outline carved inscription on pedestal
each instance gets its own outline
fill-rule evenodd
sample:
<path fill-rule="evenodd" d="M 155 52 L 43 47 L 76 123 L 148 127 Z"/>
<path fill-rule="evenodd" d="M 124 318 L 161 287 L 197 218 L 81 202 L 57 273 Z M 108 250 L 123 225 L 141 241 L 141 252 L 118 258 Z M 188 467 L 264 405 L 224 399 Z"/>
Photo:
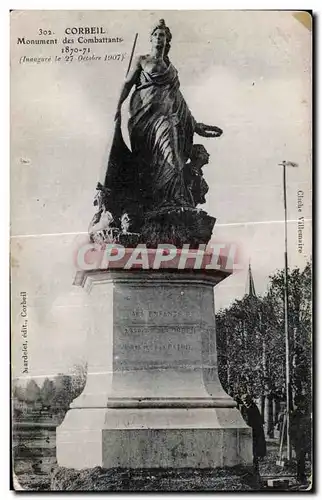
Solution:
<path fill-rule="evenodd" d="M 120 287 L 116 290 L 117 298 L 114 314 L 114 345 L 113 360 L 114 370 L 129 370 L 163 368 L 189 368 L 200 367 L 202 363 L 202 337 L 207 323 L 204 318 L 202 304 L 202 295 L 182 286 L 169 287 L 165 285 L 158 287 L 147 286 L 139 288 L 134 286 L 125 288 Z"/>
<path fill-rule="evenodd" d="M 201 339 L 200 332 L 193 326 L 189 326 L 179 327 L 175 325 L 155 326 L 122 326 L 116 326 L 118 331 L 117 336 L 117 340 L 114 345 L 114 365 L 115 369 L 139 369 L 142 367 L 160 367 L 199 366 L 201 358 Z"/>

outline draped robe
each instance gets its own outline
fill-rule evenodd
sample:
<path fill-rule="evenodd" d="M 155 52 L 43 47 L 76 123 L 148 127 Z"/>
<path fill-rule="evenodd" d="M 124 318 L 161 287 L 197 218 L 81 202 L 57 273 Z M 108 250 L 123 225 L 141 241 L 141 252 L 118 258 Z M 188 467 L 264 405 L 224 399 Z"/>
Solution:
<path fill-rule="evenodd" d="M 163 73 L 152 73 L 142 70 L 140 74 L 140 82 L 133 93 L 130 104 L 130 118 L 128 126 L 132 150 L 134 154 L 140 158 L 151 182 L 149 183 L 155 199 L 159 204 L 173 202 L 180 205 L 192 201 L 183 180 L 183 168 L 190 155 L 193 140 L 194 126 L 194 120 L 188 107 L 179 89 L 179 81 L 177 71 L 171 63 Z"/>
<path fill-rule="evenodd" d="M 122 138 L 120 124 L 116 125 L 114 140 L 110 156 L 104 185 L 112 191 L 112 198 L 114 206 L 119 203 L 118 210 L 132 212 L 136 197 L 138 203 L 145 204 L 143 211 L 156 209 L 163 206 L 192 206 L 191 195 L 184 182 L 183 168 L 190 155 L 195 125 L 195 121 L 179 89 L 180 85 L 177 70 L 170 62 L 167 68 L 164 72 L 148 72 L 142 69 L 139 80 L 130 100 L 130 115 L 128 126 L 132 152 L 127 148 Z"/>

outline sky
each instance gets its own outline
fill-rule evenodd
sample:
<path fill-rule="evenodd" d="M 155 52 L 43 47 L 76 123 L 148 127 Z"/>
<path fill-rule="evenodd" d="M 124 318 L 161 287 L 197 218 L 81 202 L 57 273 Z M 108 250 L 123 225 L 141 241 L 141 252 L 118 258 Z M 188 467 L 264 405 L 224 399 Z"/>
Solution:
<path fill-rule="evenodd" d="M 215 307 L 217 312 L 245 294 L 248 264 L 251 263 L 257 294 L 266 293 L 269 275 L 282 268 L 284 261 L 284 217 L 281 160 L 297 162 L 298 168 L 287 168 L 288 228 L 289 267 L 303 267 L 311 256 L 311 33 L 289 12 L 204 11 L 130 12 L 25 11 L 13 13 L 11 17 L 11 245 L 12 267 L 12 351 L 14 375 L 22 376 L 20 291 L 28 292 L 28 340 L 29 376 L 50 376 L 67 370 L 86 356 L 86 340 L 91 322 L 91 312 L 85 290 L 72 285 L 76 272 L 74 255 L 81 243 L 86 241 L 87 228 L 94 212 L 92 202 L 97 182 L 103 175 L 117 101 L 127 68 L 134 37 L 138 32 L 137 54 L 148 53 L 150 26 L 163 17 L 173 33 L 169 58 L 178 70 L 183 95 L 196 120 L 219 126 L 225 133 L 218 139 L 195 138 L 196 142 L 204 144 L 210 154 L 210 163 L 203 171 L 210 188 L 204 209 L 217 219 L 213 235 L 215 242 L 235 243 L 239 249 L 242 267 L 215 288 Z M 124 54 L 124 61 L 102 61 L 42 63 L 19 63 L 21 57 L 62 57 L 64 29 L 74 26 L 103 26 L 111 37 L 123 37 L 123 43 L 86 45 L 97 56 L 108 54 Z M 55 45 L 17 45 L 17 37 L 39 40 L 38 28 L 50 30 L 59 43 Z M 304 216 L 303 253 L 298 253 L 298 216 Z M 123 106 L 123 136 L 128 143 L 126 128 L 127 108 Z M 298 191 L 304 192 L 302 212 L 298 211 Z"/>

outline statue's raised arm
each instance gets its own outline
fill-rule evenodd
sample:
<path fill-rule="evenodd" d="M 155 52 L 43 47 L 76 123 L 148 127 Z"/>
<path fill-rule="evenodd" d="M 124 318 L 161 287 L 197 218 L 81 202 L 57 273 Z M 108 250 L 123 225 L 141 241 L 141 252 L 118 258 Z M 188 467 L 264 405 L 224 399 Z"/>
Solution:
<path fill-rule="evenodd" d="M 120 97 L 118 102 L 117 109 L 115 116 L 115 121 L 120 120 L 121 118 L 121 107 L 124 101 L 126 100 L 132 89 L 134 85 L 135 86 L 139 80 L 141 68 L 141 58 L 137 57 L 134 62 L 133 69 L 130 70 L 126 78 L 121 91 Z"/>

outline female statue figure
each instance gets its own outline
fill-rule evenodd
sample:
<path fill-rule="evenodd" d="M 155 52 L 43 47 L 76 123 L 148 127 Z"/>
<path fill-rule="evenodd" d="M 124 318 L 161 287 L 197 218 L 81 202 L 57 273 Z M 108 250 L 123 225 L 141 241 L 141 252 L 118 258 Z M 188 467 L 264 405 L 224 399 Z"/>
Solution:
<path fill-rule="evenodd" d="M 202 220 L 193 218 L 196 205 L 184 172 L 184 168 L 191 155 L 194 133 L 207 137 L 219 137 L 223 131 L 217 127 L 196 123 L 181 93 L 177 70 L 170 61 L 168 57 L 172 35 L 162 19 L 151 31 L 151 53 L 137 57 L 130 72 L 127 76 L 121 92 L 115 117 L 115 131 L 107 168 L 104 185 L 99 183 L 97 189 L 102 190 L 101 194 L 105 208 L 112 214 L 114 222 L 121 232 L 120 221 L 124 213 L 128 214 L 131 234 L 141 235 L 144 241 L 153 233 L 154 243 L 159 239 L 166 241 L 174 241 L 171 235 L 175 232 L 174 227 L 182 226 L 179 231 L 183 235 L 175 241 L 181 242 L 190 238 L 184 229 L 190 225 L 196 226 L 195 239 L 209 240 L 215 219 L 205 215 Z M 134 91 L 131 97 L 129 109 L 130 115 L 128 126 L 131 150 L 125 145 L 121 131 L 121 108 L 134 86 Z M 188 220 L 181 216 L 179 220 L 175 220 L 178 209 L 181 214 L 188 211 Z"/>
<path fill-rule="evenodd" d="M 133 69 L 128 75 L 122 89 L 115 117 L 116 123 L 121 121 L 121 105 L 128 96 L 133 86 L 136 86 L 130 102 L 130 117 L 128 126 L 132 152 L 140 160 L 141 168 L 144 172 L 145 186 L 150 192 L 154 208 L 166 205 L 183 206 L 193 206 L 193 201 L 184 181 L 183 170 L 192 149 L 194 133 L 207 137 L 219 137 L 222 132 L 219 128 L 206 126 L 195 121 L 179 89 L 180 85 L 177 71 L 168 58 L 172 34 L 163 19 L 151 31 L 151 53 L 137 57 Z"/>

